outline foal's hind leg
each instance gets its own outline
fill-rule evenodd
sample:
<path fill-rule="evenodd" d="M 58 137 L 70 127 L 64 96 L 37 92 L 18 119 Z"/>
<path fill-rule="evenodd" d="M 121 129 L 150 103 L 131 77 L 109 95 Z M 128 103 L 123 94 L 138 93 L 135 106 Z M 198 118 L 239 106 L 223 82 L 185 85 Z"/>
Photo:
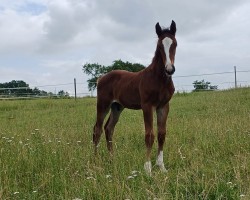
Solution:
<path fill-rule="evenodd" d="M 163 159 L 163 148 L 165 140 L 166 134 L 166 128 L 167 118 L 169 110 L 169 103 L 163 107 L 156 110 L 157 115 L 157 119 L 158 137 L 158 157 L 155 164 L 159 166 L 161 171 L 164 172 L 166 172 L 167 171 L 164 164 Z"/>
<path fill-rule="evenodd" d="M 98 99 L 97 106 L 97 117 L 96 122 L 94 128 L 93 137 L 93 141 L 94 145 L 95 153 L 97 153 L 97 149 L 100 139 L 100 137 L 102 133 L 102 128 L 104 119 L 107 114 L 110 107 L 110 105 L 109 103 L 105 103 L 99 100 Z"/>
<path fill-rule="evenodd" d="M 119 119 L 119 117 L 123 109 L 123 107 L 119 104 L 115 102 L 111 106 L 111 112 L 108 120 L 105 125 L 104 130 L 105 128 L 105 133 L 107 145 L 107 147 L 110 153 L 112 154 L 113 152 L 112 138 L 115 126 L 117 123 Z"/>

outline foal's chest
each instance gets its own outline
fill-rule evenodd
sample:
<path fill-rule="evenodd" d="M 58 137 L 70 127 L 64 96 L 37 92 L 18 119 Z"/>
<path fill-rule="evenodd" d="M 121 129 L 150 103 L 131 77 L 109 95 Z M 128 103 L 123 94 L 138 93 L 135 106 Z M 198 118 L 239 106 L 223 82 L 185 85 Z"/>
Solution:
<path fill-rule="evenodd" d="M 174 93 L 174 87 L 172 81 L 170 83 L 162 85 L 160 85 L 157 87 L 151 90 L 150 95 L 151 103 L 153 103 L 156 107 L 160 107 L 166 105 L 171 99 Z"/>

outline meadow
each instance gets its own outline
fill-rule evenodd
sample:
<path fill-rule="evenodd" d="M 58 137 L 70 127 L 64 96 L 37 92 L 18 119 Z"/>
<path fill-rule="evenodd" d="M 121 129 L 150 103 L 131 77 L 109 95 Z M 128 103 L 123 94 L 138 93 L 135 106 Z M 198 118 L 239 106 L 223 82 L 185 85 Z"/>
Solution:
<path fill-rule="evenodd" d="M 142 111 L 124 110 L 116 127 L 114 135 L 114 157 L 110 157 L 107 151 L 104 135 L 102 135 L 98 157 L 93 156 L 92 131 L 95 120 L 95 98 L 69 99 L 53 99 L 0 101 L 0 199 L 70 199 L 74 200 L 95 199 L 177 199 L 250 199 L 250 87 L 232 90 L 176 94 L 171 101 L 168 122 L 168 131 L 164 151 L 164 159 L 168 173 L 161 173 L 157 166 L 153 167 L 152 177 L 148 177 L 144 172 L 143 166 L 145 159 L 144 130 Z M 157 151 L 157 141 L 153 145 L 152 163 L 155 163 Z"/>

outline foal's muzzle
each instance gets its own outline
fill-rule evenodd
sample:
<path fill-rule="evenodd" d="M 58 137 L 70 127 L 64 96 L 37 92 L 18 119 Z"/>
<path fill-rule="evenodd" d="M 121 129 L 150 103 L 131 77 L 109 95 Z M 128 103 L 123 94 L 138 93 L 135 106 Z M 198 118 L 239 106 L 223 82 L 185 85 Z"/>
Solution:
<path fill-rule="evenodd" d="M 175 66 L 173 65 L 169 65 L 171 66 L 167 66 L 165 69 L 167 75 L 173 75 L 175 71 Z"/>

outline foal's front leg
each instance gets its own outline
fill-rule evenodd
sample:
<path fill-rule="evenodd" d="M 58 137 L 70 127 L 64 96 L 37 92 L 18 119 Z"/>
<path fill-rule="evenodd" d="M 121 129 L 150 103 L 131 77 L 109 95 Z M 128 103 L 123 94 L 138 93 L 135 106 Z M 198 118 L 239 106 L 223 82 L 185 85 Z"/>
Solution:
<path fill-rule="evenodd" d="M 156 110 L 157 115 L 157 119 L 158 137 L 157 135 L 158 141 L 158 157 L 155 164 L 159 166 L 161 171 L 163 172 L 167 172 L 167 171 L 164 164 L 163 159 L 163 147 L 165 142 L 166 132 L 166 128 L 167 118 L 169 110 L 169 103 L 163 107 Z"/>
<path fill-rule="evenodd" d="M 151 161 L 151 152 L 152 146 L 154 142 L 153 124 L 153 107 L 148 105 L 144 105 L 142 109 L 143 109 L 144 120 L 145 128 L 145 142 L 147 150 L 146 157 L 146 161 L 144 165 L 144 168 L 146 172 L 150 177 L 151 175 L 152 166 Z"/>

